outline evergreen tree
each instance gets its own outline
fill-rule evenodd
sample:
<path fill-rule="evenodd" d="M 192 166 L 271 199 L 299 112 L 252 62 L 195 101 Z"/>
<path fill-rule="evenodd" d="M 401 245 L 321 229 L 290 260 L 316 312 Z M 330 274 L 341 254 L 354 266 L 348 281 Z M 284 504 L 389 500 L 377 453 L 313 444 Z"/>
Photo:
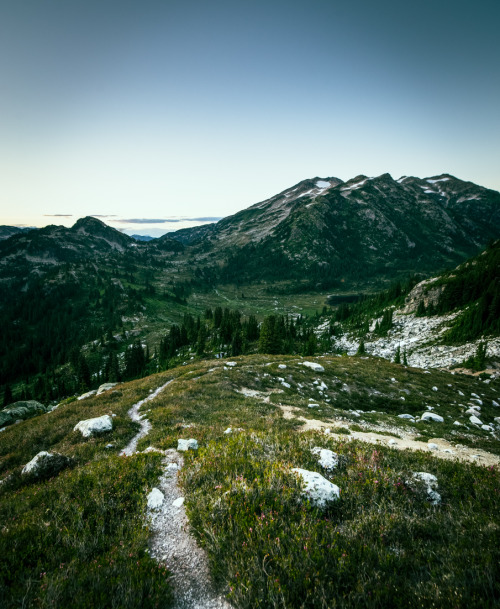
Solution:
<path fill-rule="evenodd" d="M 401 364 L 401 349 L 399 344 L 398 346 L 395 353 L 394 359 L 394 363 L 399 364 Z"/>
<path fill-rule="evenodd" d="M 403 364 L 404 366 L 408 366 L 407 355 L 406 348 L 403 353 Z"/>
<path fill-rule="evenodd" d="M 3 407 L 5 407 L 10 404 L 13 403 L 13 396 L 11 388 L 8 384 L 5 388 L 4 392 L 3 401 Z"/>
<path fill-rule="evenodd" d="M 240 355 L 243 351 L 243 339 L 241 330 L 237 329 L 233 335 L 231 346 L 231 355 L 236 356 Z"/>
<path fill-rule="evenodd" d="M 203 322 L 200 326 L 198 333 L 196 349 L 196 354 L 200 356 L 204 354 L 205 349 L 206 345 L 206 328 L 204 323 Z"/>
<path fill-rule="evenodd" d="M 361 339 L 357 350 L 356 355 L 365 355 L 366 353 L 366 351 L 364 339 Z"/>

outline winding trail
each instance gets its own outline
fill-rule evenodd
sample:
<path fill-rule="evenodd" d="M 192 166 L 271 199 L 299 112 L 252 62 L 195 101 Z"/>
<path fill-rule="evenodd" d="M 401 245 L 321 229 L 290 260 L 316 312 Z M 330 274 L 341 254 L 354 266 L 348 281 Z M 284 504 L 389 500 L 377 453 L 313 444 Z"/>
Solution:
<path fill-rule="evenodd" d="M 160 392 L 170 384 L 175 379 L 171 379 L 157 389 L 146 397 L 135 404 L 129 409 L 128 414 L 132 421 L 139 423 L 141 427 L 139 431 L 130 441 L 127 445 L 120 453 L 120 455 L 130 456 L 136 451 L 139 440 L 146 436 L 149 432 L 151 428 L 151 424 L 150 421 L 139 414 L 140 408 L 146 403 L 156 398 Z"/>
<path fill-rule="evenodd" d="M 216 593 L 212 586 L 206 553 L 197 544 L 193 536 L 188 533 L 189 523 L 185 510 L 182 492 L 178 485 L 178 472 L 183 465 L 183 456 L 174 449 L 165 450 L 164 472 L 159 481 L 159 488 L 165 497 L 161 509 L 150 512 L 150 528 L 152 535 L 150 542 L 150 552 L 153 557 L 165 564 L 172 574 L 171 579 L 174 595 L 173 609 L 231 609 L 231 605 L 221 596 Z"/>
<path fill-rule="evenodd" d="M 166 457 L 162 460 L 163 472 L 158 482 L 158 487 L 165 497 L 159 509 L 148 509 L 149 523 L 151 532 L 150 547 L 150 555 L 166 565 L 171 573 L 170 581 L 173 587 L 174 599 L 173 609 L 231 609 L 232 607 L 224 598 L 216 593 L 212 585 L 206 553 L 197 544 L 193 536 L 189 534 L 189 523 L 183 503 L 183 497 L 178 482 L 178 471 L 183 467 L 183 456 L 173 448 L 163 451 L 150 447 L 144 452 L 155 451 L 162 452 Z M 121 455 L 130 456 L 136 452 L 138 442 L 150 432 L 151 424 L 145 416 L 139 414 L 140 407 L 157 397 L 174 379 L 171 379 L 129 409 L 128 414 L 132 420 L 140 423 L 140 430 L 120 453 Z"/>

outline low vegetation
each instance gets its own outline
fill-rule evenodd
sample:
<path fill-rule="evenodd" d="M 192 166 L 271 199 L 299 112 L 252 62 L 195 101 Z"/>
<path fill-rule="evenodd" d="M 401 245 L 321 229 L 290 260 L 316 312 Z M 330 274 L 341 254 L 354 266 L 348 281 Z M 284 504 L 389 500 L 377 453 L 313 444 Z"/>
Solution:
<path fill-rule="evenodd" d="M 498 436 L 469 424 L 464 412 L 474 392 L 482 402 L 481 415 L 488 424 L 499 413 L 493 402 L 500 394 L 498 383 L 437 371 L 426 372 L 370 357 L 326 357 L 312 359 L 325 369 L 319 372 L 306 366 L 301 355 L 254 355 L 225 360 L 197 360 L 139 380 L 120 384 L 104 394 L 62 404 L 55 410 L 4 429 L 0 444 L 0 550 L 2 554 L 0 605 L 7 607 L 166 607 L 172 599 L 167 567 L 149 557 L 145 507 L 147 495 L 161 474 L 161 454 L 143 453 L 126 458 L 117 455 L 138 429 L 127 417 L 128 408 L 168 380 L 174 381 L 141 411 L 153 425 L 149 434 L 139 442 L 138 450 L 176 448 L 178 438 L 197 438 L 200 448 L 188 454 L 181 478 L 193 534 L 207 551 L 215 583 L 236 607 L 422 607 L 495 607 L 500 601 L 500 528 L 500 474 L 498 466 L 488 467 L 435 458 L 434 453 L 394 450 L 384 441 L 372 446 L 351 438 L 360 430 L 381 432 L 382 437 L 446 438 L 455 445 L 467 445 L 500 455 Z M 302 497 L 300 480 L 290 471 L 294 466 L 318 472 L 340 487 L 340 499 L 321 512 Z M 40 450 L 55 451 L 73 459 L 60 474 L 42 482 L 21 476 L 21 468 Z M 113 432 L 87 440 L 72 429 L 79 420 L 106 414 L 113 415 Z M 322 469 L 311 449 L 317 446 L 336 451 L 341 466 L 329 473 Z M 437 476 L 441 504 L 431 504 L 425 486 L 412 475 L 423 471 Z M 398 413 L 422 414 L 429 408 L 444 417 L 443 424 L 399 420 Z M 299 432 L 306 421 L 316 430 Z M 319 431 L 329 425 L 334 435 Z"/>

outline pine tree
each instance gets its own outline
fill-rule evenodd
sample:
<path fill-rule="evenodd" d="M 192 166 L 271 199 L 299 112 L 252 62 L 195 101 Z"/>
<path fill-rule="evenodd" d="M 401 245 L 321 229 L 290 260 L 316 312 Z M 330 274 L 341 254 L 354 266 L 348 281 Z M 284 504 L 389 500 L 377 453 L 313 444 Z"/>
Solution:
<path fill-rule="evenodd" d="M 399 344 L 396 350 L 394 359 L 394 363 L 399 364 L 401 364 L 401 349 Z"/>
<path fill-rule="evenodd" d="M 403 353 L 403 364 L 404 366 L 408 366 L 407 354 L 406 349 L 405 349 Z"/>
<path fill-rule="evenodd" d="M 13 396 L 11 388 L 8 384 L 5 388 L 4 392 L 3 403 L 3 407 L 5 407 L 13 402 Z"/>
<path fill-rule="evenodd" d="M 361 339 L 357 350 L 356 355 L 365 355 L 366 353 L 366 351 L 364 339 Z"/>

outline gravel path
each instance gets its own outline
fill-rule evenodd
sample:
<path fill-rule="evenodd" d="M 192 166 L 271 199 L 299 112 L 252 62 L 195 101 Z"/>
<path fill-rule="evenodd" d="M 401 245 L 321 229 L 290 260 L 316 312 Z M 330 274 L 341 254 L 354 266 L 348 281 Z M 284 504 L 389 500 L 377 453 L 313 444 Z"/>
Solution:
<path fill-rule="evenodd" d="M 174 595 L 173 609 L 231 609 L 231 605 L 222 597 L 213 592 L 206 554 L 196 543 L 195 539 L 188 533 L 189 525 L 183 503 L 183 499 L 178 483 L 178 471 L 183 465 L 182 455 L 174 449 L 163 451 L 166 457 L 162 460 L 164 471 L 159 481 L 158 487 L 165 497 L 160 509 L 148 509 L 152 534 L 150 542 L 150 551 L 152 556 L 166 565 L 172 574 L 171 579 Z M 142 406 L 157 397 L 159 393 L 171 383 L 173 379 L 158 388 L 144 399 L 133 405 L 128 412 L 129 417 L 140 424 L 140 430 L 119 454 L 129 456 L 136 452 L 138 441 L 149 433 L 152 424 L 139 411 Z M 145 451 L 157 450 L 151 447 Z"/>
<path fill-rule="evenodd" d="M 150 543 L 150 554 L 159 561 L 165 564 L 172 573 L 171 581 L 174 592 L 174 609 L 231 609 L 231 605 L 221 596 L 217 595 L 212 587 L 206 554 L 196 543 L 195 539 L 188 533 L 189 525 L 183 502 L 183 497 L 177 481 L 178 473 L 183 464 L 182 455 L 173 449 L 165 450 L 164 472 L 159 481 L 159 488 L 165 498 L 160 508 L 156 510 L 150 510 L 152 537 Z"/>
<path fill-rule="evenodd" d="M 128 416 L 134 421 L 140 423 L 141 429 L 132 439 L 126 447 L 121 451 L 120 455 L 130 456 L 135 452 L 136 452 L 138 441 L 148 434 L 151 428 L 150 422 L 143 415 L 139 415 L 140 408 L 146 403 L 157 397 L 159 393 L 173 381 L 173 379 L 171 379 L 151 393 L 147 397 L 133 405 L 128 412 Z"/>

